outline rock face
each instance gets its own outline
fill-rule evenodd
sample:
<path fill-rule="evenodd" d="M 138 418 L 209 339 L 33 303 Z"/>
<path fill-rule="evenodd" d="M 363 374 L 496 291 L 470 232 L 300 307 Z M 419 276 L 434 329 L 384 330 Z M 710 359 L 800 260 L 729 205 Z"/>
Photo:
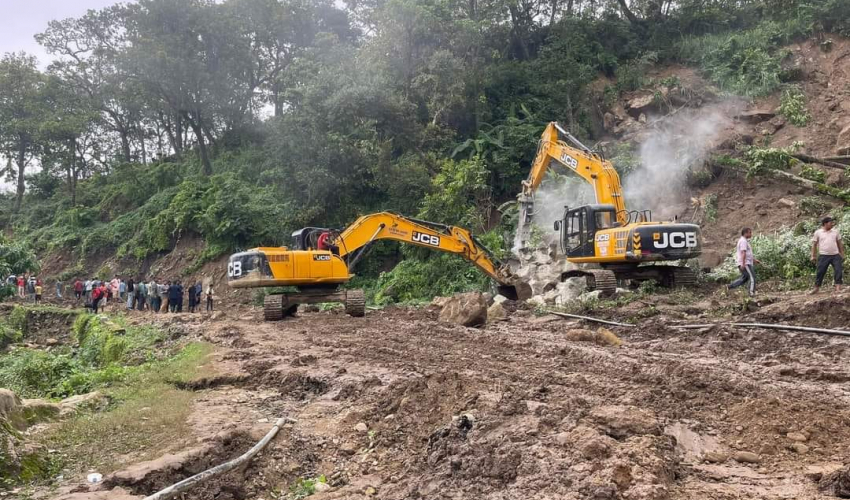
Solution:
<path fill-rule="evenodd" d="M 439 320 L 445 322 L 471 327 L 485 325 L 487 318 L 487 303 L 482 293 L 476 292 L 468 292 L 470 293 L 457 294 L 446 302 L 439 315 Z"/>

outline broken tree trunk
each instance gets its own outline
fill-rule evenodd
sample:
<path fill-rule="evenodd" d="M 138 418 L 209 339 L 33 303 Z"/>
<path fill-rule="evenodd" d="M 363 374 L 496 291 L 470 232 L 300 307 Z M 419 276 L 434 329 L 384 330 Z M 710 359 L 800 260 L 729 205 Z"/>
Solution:
<path fill-rule="evenodd" d="M 805 162 L 812 163 L 817 163 L 821 165 L 829 167 L 843 170 L 847 169 L 848 165 L 833 161 L 823 158 L 815 157 L 803 154 L 791 154 L 792 157 Z"/>
<path fill-rule="evenodd" d="M 824 157 L 824 160 L 828 161 L 842 164 L 846 166 L 850 166 L 850 155 L 843 155 L 841 156 L 836 156 Z"/>
<path fill-rule="evenodd" d="M 768 169 L 763 172 L 764 175 L 788 182 L 814 191 L 840 200 L 846 203 L 850 203 L 850 193 L 838 188 L 800 177 L 785 171 L 772 169 Z M 715 162 L 714 164 L 722 168 L 728 168 L 746 175 L 750 174 L 742 161 L 741 165 L 723 164 Z"/>

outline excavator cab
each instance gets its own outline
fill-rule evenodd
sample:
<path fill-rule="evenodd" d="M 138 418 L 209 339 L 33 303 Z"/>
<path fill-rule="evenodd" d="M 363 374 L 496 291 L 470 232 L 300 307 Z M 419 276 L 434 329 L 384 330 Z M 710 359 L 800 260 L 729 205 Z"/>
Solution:
<path fill-rule="evenodd" d="M 321 233 L 331 231 L 327 228 L 309 227 L 305 227 L 292 233 L 292 249 L 305 251 L 318 248 L 318 238 Z"/>
<path fill-rule="evenodd" d="M 600 205 L 590 205 L 574 208 L 565 207 L 563 219 L 555 222 L 554 229 L 560 233 L 560 247 L 562 252 L 570 258 L 595 257 L 595 240 L 597 231 L 621 226 L 617 218 L 616 208 L 612 205 L 598 204 Z"/>

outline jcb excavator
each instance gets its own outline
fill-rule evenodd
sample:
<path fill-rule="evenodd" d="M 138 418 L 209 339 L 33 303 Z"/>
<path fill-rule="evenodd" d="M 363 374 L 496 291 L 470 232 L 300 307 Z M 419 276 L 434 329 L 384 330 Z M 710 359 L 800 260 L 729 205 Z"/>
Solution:
<path fill-rule="evenodd" d="M 297 292 L 266 295 L 264 303 L 264 319 L 278 320 L 295 312 L 299 304 L 310 303 L 343 302 L 347 314 L 357 317 L 365 315 L 365 298 L 362 290 L 346 290 L 338 288 L 354 276 L 351 272 L 359 260 L 364 256 L 373 242 L 385 238 L 458 255 L 472 263 L 498 283 L 500 293 L 514 299 L 531 297 L 530 287 L 512 276 L 508 268 L 500 263 L 498 259 L 466 229 L 413 219 L 389 212 L 382 212 L 363 216 L 342 231 L 313 227 L 304 228 L 293 233 L 293 247 L 260 247 L 231 255 L 228 265 L 228 285 L 237 288 L 283 286 L 297 287 Z"/>
<path fill-rule="evenodd" d="M 522 192 L 519 197 L 520 215 L 518 231 L 521 239 L 526 240 L 534 213 L 534 194 L 552 163 L 560 164 L 579 175 L 593 187 L 596 197 L 596 204 L 565 209 L 563 218 L 555 223 L 555 230 L 559 232 L 560 247 L 568 261 L 579 264 L 598 264 L 602 269 L 582 269 L 564 273 L 561 278 L 585 276 L 591 289 L 599 289 L 605 295 L 615 292 L 617 279 L 628 279 L 636 281 L 655 280 L 666 287 L 694 285 L 695 273 L 687 267 L 672 265 L 647 265 L 643 264 L 687 259 L 699 256 L 701 249 L 701 237 L 699 225 L 683 223 L 651 221 L 651 211 L 630 211 L 626 209 L 619 177 L 611 163 L 592 151 L 554 121 L 544 129 L 529 176 L 522 184 Z M 572 147 L 561 138 L 571 141 Z"/>

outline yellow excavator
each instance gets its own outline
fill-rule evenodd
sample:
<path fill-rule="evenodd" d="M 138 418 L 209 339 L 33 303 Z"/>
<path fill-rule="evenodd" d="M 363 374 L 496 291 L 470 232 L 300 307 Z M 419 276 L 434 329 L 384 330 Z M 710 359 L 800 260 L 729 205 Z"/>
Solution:
<path fill-rule="evenodd" d="M 534 195 L 552 164 L 560 165 L 577 174 L 592 186 L 596 196 L 596 203 L 578 207 L 564 207 L 563 219 L 555 222 L 554 230 L 559 232 L 560 249 L 569 262 L 580 264 L 596 264 L 600 269 L 582 268 L 563 273 L 561 279 L 579 276 L 586 276 L 589 288 L 601 290 L 604 296 L 616 291 L 617 279 L 637 281 L 655 280 L 665 287 L 690 286 L 695 283 L 695 273 L 688 267 L 677 265 L 646 265 L 688 259 L 699 256 L 701 251 L 701 235 L 699 226 L 685 223 L 652 221 L 650 210 L 630 211 L 626 209 L 619 176 L 610 162 L 584 145 L 556 122 L 551 122 L 543 132 L 532 167 L 519 196 L 520 214 L 518 229 L 520 239 L 526 242 L 534 216 Z"/>
<path fill-rule="evenodd" d="M 292 247 L 260 247 L 231 255 L 228 264 L 228 285 L 235 288 L 266 287 L 295 287 L 297 291 L 266 295 L 264 302 L 264 318 L 269 321 L 279 320 L 295 312 L 299 304 L 334 302 L 343 302 L 347 314 L 357 317 L 365 315 L 365 301 L 363 291 L 358 289 L 341 289 L 340 285 L 347 283 L 353 276 L 352 271 L 375 241 L 387 239 L 458 255 L 476 266 L 496 282 L 500 293 L 512 299 L 525 299 L 531 296 L 530 287 L 516 278 L 489 250 L 466 229 L 409 218 L 390 212 L 382 212 L 363 216 L 342 231 L 316 227 L 307 227 L 294 232 Z"/>

